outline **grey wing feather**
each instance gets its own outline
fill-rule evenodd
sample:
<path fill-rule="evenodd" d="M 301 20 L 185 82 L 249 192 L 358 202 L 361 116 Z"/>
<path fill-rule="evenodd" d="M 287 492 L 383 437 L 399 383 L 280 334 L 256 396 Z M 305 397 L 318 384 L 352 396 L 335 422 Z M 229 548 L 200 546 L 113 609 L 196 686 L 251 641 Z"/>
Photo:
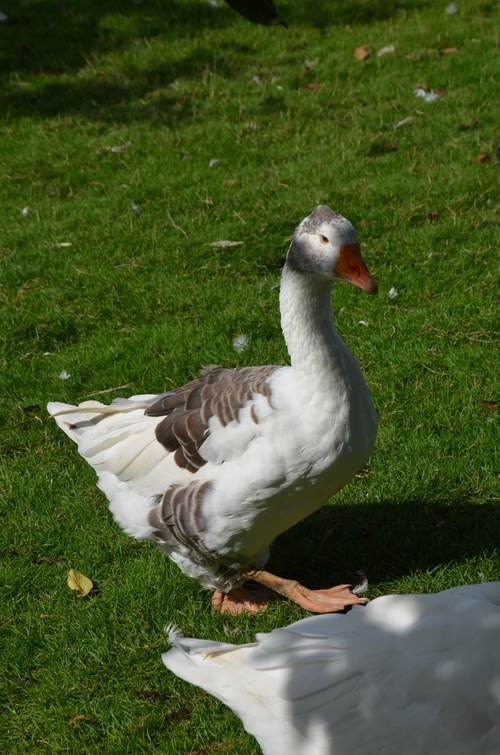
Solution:
<path fill-rule="evenodd" d="M 268 380 L 272 373 L 279 368 L 275 365 L 240 369 L 220 369 L 207 374 L 164 396 L 158 401 L 146 409 L 145 415 L 165 418 L 156 425 L 156 439 L 170 452 L 174 453 L 176 464 L 194 473 L 207 462 L 198 452 L 209 433 L 209 422 L 212 417 L 216 417 L 222 426 L 239 420 L 239 412 L 255 394 L 263 394 L 270 403 L 271 393 Z M 257 422 L 256 413 L 252 413 L 252 421 Z"/>

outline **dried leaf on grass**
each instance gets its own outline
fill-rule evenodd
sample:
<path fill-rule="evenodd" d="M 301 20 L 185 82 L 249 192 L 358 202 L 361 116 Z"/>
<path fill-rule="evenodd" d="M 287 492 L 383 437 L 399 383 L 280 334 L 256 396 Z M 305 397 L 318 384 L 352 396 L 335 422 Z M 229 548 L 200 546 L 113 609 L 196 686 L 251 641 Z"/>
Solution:
<path fill-rule="evenodd" d="M 68 721 L 68 724 L 74 728 L 76 728 L 80 722 L 86 719 L 86 716 L 82 714 L 76 716 Z"/>
<path fill-rule="evenodd" d="M 168 710 L 162 714 L 163 721 L 177 723 L 183 720 L 189 719 L 191 715 L 189 709 L 183 707 L 175 711 Z"/>
<path fill-rule="evenodd" d="M 320 85 L 318 83 L 314 82 L 311 82 L 303 86 L 304 89 L 315 90 L 316 90 L 320 89 Z"/>
<path fill-rule="evenodd" d="M 452 54 L 458 51 L 458 48 L 456 47 L 449 47 L 440 50 L 440 54 Z"/>
<path fill-rule="evenodd" d="M 206 743 L 206 747 L 210 750 L 215 750 L 228 749 L 232 744 L 231 740 L 224 740 L 219 742 L 215 741 L 209 741 Z"/>
<path fill-rule="evenodd" d="M 479 153 L 475 159 L 476 164 L 477 163 L 482 163 L 487 161 L 490 159 L 490 155 L 485 153 Z"/>
<path fill-rule="evenodd" d="M 385 154 L 397 151 L 399 146 L 391 143 L 374 143 L 370 148 L 367 154 L 371 157 L 376 157 Z"/>
<path fill-rule="evenodd" d="M 485 400 L 480 400 L 480 403 L 483 408 L 488 411 L 497 411 L 498 409 L 498 402 Z"/>
<path fill-rule="evenodd" d="M 226 248 L 238 246 L 243 244 L 245 242 L 241 241 L 221 240 L 216 241 L 205 244 L 214 247 L 219 247 Z"/>
<path fill-rule="evenodd" d="M 477 125 L 479 119 L 475 118 L 474 119 L 468 122 L 461 124 L 458 128 L 458 130 L 466 130 L 472 128 Z"/>
<path fill-rule="evenodd" d="M 354 53 L 356 60 L 364 60 L 368 58 L 371 54 L 371 48 L 370 44 L 366 44 L 356 48 Z"/>
<path fill-rule="evenodd" d="M 68 586 L 73 590 L 78 591 L 77 598 L 82 598 L 87 596 L 93 588 L 93 582 L 88 577 L 73 569 L 71 569 L 68 574 L 67 581 Z"/>

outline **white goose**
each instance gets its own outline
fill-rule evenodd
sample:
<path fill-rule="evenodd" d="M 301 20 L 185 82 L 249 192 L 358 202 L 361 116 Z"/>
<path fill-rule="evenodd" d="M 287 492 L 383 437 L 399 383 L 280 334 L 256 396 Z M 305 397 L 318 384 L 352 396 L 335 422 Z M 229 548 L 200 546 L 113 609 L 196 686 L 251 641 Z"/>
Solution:
<path fill-rule="evenodd" d="M 367 607 L 355 606 L 345 615 L 313 616 L 257 637 L 257 643 L 238 646 L 194 639 L 172 638 L 175 647 L 163 655 L 164 664 L 178 676 L 205 689 L 233 709 L 248 731 L 256 737 L 265 755 L 498 755 L 500 751 L 500 582 L 453 588 L 433 595 L 389 595 L 375 599 Z"/>
<path fill-rule="evenodd" d="M 324 505 L 366 463 L 374 445 L 377 431 L 377 416 L 358 363 L 342 341 L 332 321 L 330 290 L 334 280 L 343 279 L 372 294 L 378 290 L 362 259 L 355 230 L 350 222 L 325 206 L 318 206 L 296 229 L 282 273 L 280 299 L 282 326 L 292 365 L 217 370 L 178 389 L 159 395 L 143 395 L 114 400 L 109 407 L 92 400 L 75 407 L 51 401 L 47 408 L 98 474 L 98 487 L 106 494 L 115 520 L 131 537 L 155 540 L 185 574 L 198 579 L 205 587 L 214 589 L 213 607 L 232 612 L 260 610 L 273 589 L 311 611 L 331 612 L 365 600 L 352 594 L 347 585 L 312 592 L 294 581 L 282 579 L 262 570 L 275 537 Z"/>

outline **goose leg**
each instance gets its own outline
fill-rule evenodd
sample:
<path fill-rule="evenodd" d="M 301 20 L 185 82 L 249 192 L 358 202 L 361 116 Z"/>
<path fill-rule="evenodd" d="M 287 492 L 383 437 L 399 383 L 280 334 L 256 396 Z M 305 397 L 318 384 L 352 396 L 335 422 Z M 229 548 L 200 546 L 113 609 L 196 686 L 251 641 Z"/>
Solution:
<path fill-rule="evenodd" d="M 309 611 L 317 613 L 326 613 L 340 611 L 353 604 L 366 604 L 368 599 L 359 597 L 350 590 L 351 585 L 340 585 L 329 589 L 317 590 L 310 590 L 296 581 L 286 580 L 262 570 L 249 570 L 244 573 L 247 578 L 255 581 L 290 599 Z"/>
<path fill-rule="evenodd" d="M 237 588 L 234 588 L 227 593 L 216 590 L 212 598 L 212 609 L 221 613 L 229 613 L 234 615 L 244 613 L 261 612 L 265 610 L 267 606 L 267 601 L 277 596 L 275 592 L 262 584 L 255 581 L 247 581 Z"/>

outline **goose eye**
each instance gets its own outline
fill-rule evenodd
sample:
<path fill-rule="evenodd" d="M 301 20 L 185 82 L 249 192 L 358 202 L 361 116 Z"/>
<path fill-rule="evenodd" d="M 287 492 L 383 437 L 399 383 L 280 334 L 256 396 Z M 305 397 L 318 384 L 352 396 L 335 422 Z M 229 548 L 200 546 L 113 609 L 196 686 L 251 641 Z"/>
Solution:
<path fill-rule="evenodd" d="M 321 242 L 325 244 L 327 244 L 329 243 L 329 239 L 326 236 L 322 235 L 320 237 Z"/>

